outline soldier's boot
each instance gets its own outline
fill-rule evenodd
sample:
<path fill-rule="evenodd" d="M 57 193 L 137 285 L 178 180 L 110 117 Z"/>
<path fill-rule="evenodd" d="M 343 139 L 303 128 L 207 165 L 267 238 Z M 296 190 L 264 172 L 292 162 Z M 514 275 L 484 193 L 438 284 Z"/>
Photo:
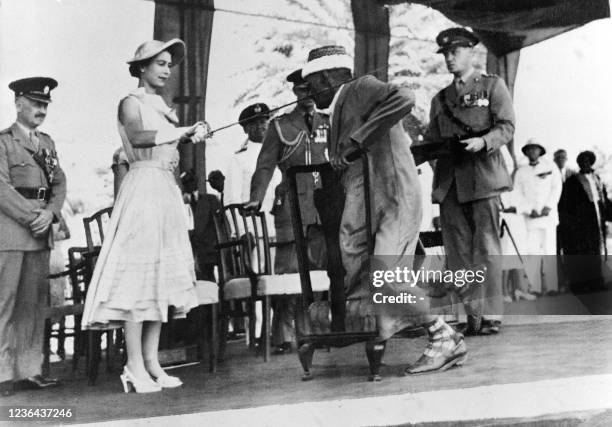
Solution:
<path fill-rule="evenodd" d="M 484 285 L 476 283 L 466 283 L 463 287 L 458 287 L 456 291 L 464 307 L 467 317 L 467 324 L 460 331 L 467 336 L 479 335 L 481 333 L 483 322 L 484 302 L 483 298 L 484 292 L 478 290 L 476 287 Z M 482 270 L 486 272 L 486 266 L 482 265 L 477 265 L 472 268 L 472 271 Z"/>

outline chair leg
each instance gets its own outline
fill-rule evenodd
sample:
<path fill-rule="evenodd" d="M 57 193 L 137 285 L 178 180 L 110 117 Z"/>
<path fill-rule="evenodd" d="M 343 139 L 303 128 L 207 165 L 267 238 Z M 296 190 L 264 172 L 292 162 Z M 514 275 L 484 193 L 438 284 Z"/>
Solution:
<path fill-rule="evenodd" d="M 218 329 L 219 344 L 218 351 L 218 361 L 223 362 L 225 357 L 225 353 L 227 345 L 228 326 L 229 320 L 228 314 L 226 314 L 227 303 L 223 302 L 220 302 L 220 309 Z"/>
<path fill-rule="evenodd" d="M 51 337 L 52 323 L 50 319 L 45 319 L 45 325 L 43 347 L 43 357 L 42 374 L 46 376 L 49 374 L 50 366 L 50 341 Z"/>
<path fill-rule="evenodd" d="M 113 354 L 113 350 L 115 346 L 114 334 L 114 330 L 110 330 L 106 331 L 106 370 L 109 374 L 112 370 Z"/>
<path fill-rule="evenodd" d="M 73 373 L 77 369 L 79 357 L 82 351 L 81 346 L 82 348 L 82 341 L 81 320 L 81 316 L 75 316 L 74 321 L 73 350 L 72 369 Z"/>
<path fill-rule="evenodd" d="M 265 296 L 262 301 L 262 313 L 263 317 L 262 322 L 261 341 L 264 354 L 264 361 L 268 362 L 270 358 L 271 348 L 270 336 L 271 332 L 271 296 Z"/>
<path fill-rule="evenodd" d="M 79 325 L 79 329 L 81 332 L 81 336 L 79 339 L 80 342 L 79 353 L 80 356 L 86 357 L 88 348 L 87 347 L 87 331 L 82 330 L 81 327 L 82 316 L 78 316 L 76 319 L 76 323 L 77 321 Z"/>
<path fill-rule="evenodd" d="M 218 315 L 217 304 L 213 304 L 209 306 L 210 320 L 210 325 L 209 329 L 210 333 L 209 348 L 209 372 L 212 373 L 216 372 L 217 360 L 218 338 L 218 327 L 217 323 Z"/>
<path fill-rule="evenodd" d="M 249 331 L 249 350 L 256 350 L 256 302 L 253 298 L 247 302 L 248 306 Z"/>
<path fill-rule="evenodd" d="M 99 367 L 101 357 L 101 342 L 102 332 L 98 331 L 88 331 L 88 381 L 89 385 L 94 385 L 97 379 Z"/>
<path fill-rule="evenodd" d="M 203 305 L 199 305 L 191 310 L 187 316 L 188 321 L 194 324 L 195 337 L 196 343 L 196 359 L 203 363 L 205 359 L 205 352 L 209 343 L 209 339 L 208 306 Z"/>
<path fill-rule="evenodd" d="M 65 350 L 66 328 L 66 324 L 65 317 L 62 317 L 59 323 L 58 328 L 58 348 L 57 352 L 58 356 L 62 359 L 65 359 Z"/>
<path fill-rule="evenodd" d="M 120 360 L 120 366 L 124 365 L 122 355 L 122 349 L 124 348 L 124 344 L 123 329 L 119 328 L 114 331 L 115 336 L 114 345 L 113 357 L 113 361 L 115 366 L 117 365 L 117 361 Z"/>
<path fill-rule="evenodd" d="M 312 379 L 312 375 L 310 371 L 314 352 L 315 348 L 313 343 L 303 343 L 298 345 L 298 355 L 299 359 L 304 371 L 302 378 L 302 381 L 307 381 Z"/>
<path fill-rule="evenodd" d="M 368 360 L 370 368 L 370 374 L 369 381 L 377 382 L 382 380 L 380 373 L 380 367 L 382 363 L 382 359 L 385 351 L 386 345 L 386 341 L 381 342 L 369 341 L 366 344 L 366 353 Z"/>

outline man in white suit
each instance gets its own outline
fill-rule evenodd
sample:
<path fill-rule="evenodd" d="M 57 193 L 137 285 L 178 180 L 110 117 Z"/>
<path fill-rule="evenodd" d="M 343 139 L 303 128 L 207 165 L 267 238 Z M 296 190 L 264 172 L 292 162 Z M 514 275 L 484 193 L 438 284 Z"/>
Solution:
<path fill-rule="evenodd" d="M 521 150 L 529 158 L 529 164 L 522 166 L 517 170 L 514 180 L 514 187 L 516 191 L 516 199 L 517 213 L 524 215 L 528 238 L 526 244 L 527 257 L 526 268 L 531 287 L 531 291 L 537 294 L 544 291 L 543 281 L 547 292 L 558 291 L 558 282 L 556 261 L 557 245 L 556 229 L 559 221 L 557 207 L 562 192 L 562 181 L 559 170 L 554 163 L 541 157 L 546 153 L 545 148 L 534 139 L 530 139 Z"/>

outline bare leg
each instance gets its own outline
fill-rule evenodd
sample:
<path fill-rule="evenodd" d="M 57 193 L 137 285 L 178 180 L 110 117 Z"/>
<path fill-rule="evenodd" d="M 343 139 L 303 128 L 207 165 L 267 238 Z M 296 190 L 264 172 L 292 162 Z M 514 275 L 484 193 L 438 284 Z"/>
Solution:
<path fill-rule="evenodd" d="M 143 324 L 142 342 L 144 365 L 148 373 L 155 378 L 161 377 L 165 373 L 159 363 L 158 356 L 158 352 L 161 329 L 161 322 L 157 321 L 148 321 Z"/>
<path fill-rule="evenodd" d="M 143 323 L 126 321 L 124 326 L 125 332 L 125 337 L 127 353 L 127 360 L 126 367 L 135 378 L 138 381 L 144 382 L 152 380 L 144 366 L 142 344 L 143 327 Z"/>

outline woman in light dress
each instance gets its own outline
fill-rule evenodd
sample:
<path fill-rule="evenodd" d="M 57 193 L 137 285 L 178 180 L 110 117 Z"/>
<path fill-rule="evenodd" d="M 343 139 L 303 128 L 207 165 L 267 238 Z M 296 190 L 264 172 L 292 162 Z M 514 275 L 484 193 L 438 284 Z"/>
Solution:
<path fill-rule="evenodd" d="M 121 100 L 118 110 L 118 127 L 130 166 L 121 186 L 88 290 L 83 319 L 83 329 L 124 327 L 128 360 L 121 377 L 125 392 L 132 388 L 139 392 L 154 392 L 166 387 L 178 387 L 183 383 L 176 377 L 168 376 L 158 362 L 158 347 L 162 321 L 167 322 L 168 306 L 174 306 L 176 317 L 183 317 L 196 304 L 194 264 L 181 194 L 173 173 L 178 164 L 179 157 L 177 147 L 179 143 L 194 143 L 202 141 L 206 133 L 201 123 L 188 127 L 176 127 L 177 117 L 156 92 L 164 87 L 170 75 L 170 69 L 184 58 L 185 46 L 181 40 L 175 39 L 166 42 L 150 41 L 139 46 L 133 59 L 128 61 L 130 74 L 139 79 L 139 87 Z"/>

